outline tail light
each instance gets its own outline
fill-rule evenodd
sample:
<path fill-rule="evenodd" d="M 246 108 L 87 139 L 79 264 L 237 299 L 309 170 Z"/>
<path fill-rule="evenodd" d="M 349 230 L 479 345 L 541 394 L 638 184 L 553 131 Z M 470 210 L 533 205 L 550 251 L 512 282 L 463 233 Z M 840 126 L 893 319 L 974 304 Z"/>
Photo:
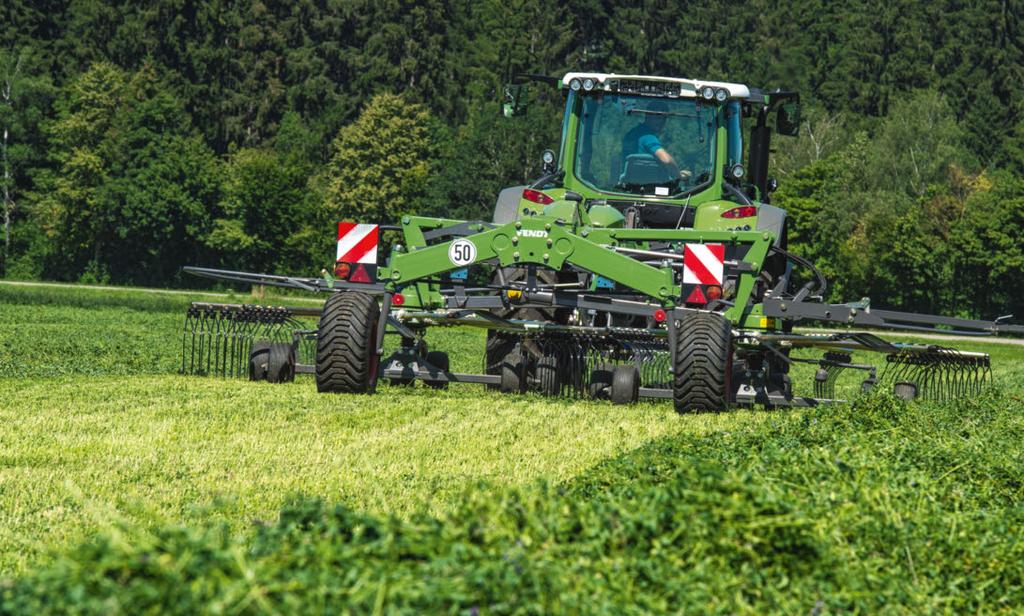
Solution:
<path fill-rule="evenodd" d="M 523 189 L 522 198 L 528 201 L 542 205 L 553 203 L 554 199 L 542 192 L 532 189 Z"/>
<path fill-rule="evenodd" d="M 713 301 L 721 299 L 723 295 L 723 291 L 721 286 L 717 285 L 709 285 L 706 289 L 706 295 L 709 301 Z"/>
<path fill-rule="evenodd" d="M 376 276 L 376 266 L 358 263 L 354 264 L 338 261 L 335 266 L 334 271 L 335 278 L 349 282 L 356 283 L 373 283 Z"/>
<path fill-rule="evenodd" d="M 754 206 L 739 206 L 726 211 L 721 214 L 722 218 L 732 219 L 747 218 L 757 216 L 757 208 Z"/>
<path fill-rule="evenodd" d="M 351 272 L 351 268 L 350 264 L 343 262 L 337 262 L 334 269 L 334 275 L 337 279 L 347 280 Z"/>

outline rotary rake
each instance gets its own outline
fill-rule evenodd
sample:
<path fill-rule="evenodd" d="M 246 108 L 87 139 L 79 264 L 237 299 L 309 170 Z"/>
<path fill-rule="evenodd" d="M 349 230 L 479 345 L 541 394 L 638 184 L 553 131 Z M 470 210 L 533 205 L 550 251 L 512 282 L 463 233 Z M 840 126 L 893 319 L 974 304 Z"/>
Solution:
<path fill-rule="evenodd" d="M 270 345 L 287 345 L 297 357 L 295 363 L 299 372 L 308 372 L 315 348 L 315 331 L 304 327 L 297 317 L 318 315 L 320 310 L 265 306 L 195 302 L 188 308 L 183 332 L 181 372 L 185 374 L 231 377 L 254 377 L 254 367 L 250 364 L 258 343 L 265 344 L 269 353 Z"/>
<path fill-rule="evenodd" d="M 396 226 L 341 221 L 333 276 L 320 279 L 191 268 L 189 273 L 228 282 L 282 287 L 329 294 L 320 311 L 197 304 L 186 319 L 183 371 L 281 381 L 299 372 L 313 372 L 319 392 L 374 393 L 380 380 L 404 386 L 418 380 L 436 389 L 455 383 L 475 383 L 504 392 L 596 398 L 624 404 L 643 398 L 671 399 L 677 412 L 721 410 L 737 405 L 804 406 L 833 401 L 846 373 L 860 375 L 860 391 L 883 386 L 904 397 L 943 400 L 976 394 L 992 379 L 988 356 L 930 345 L 890 342 L 862 328 L 973 335 L 1024 334 L 1024 327 L 1005 323 L 874 309 L 868 300 L 838 305 L 824 301 L 826 282 L 814 265 L 788 250 L 788 221 L 785 211 L 768 203 L 776 183 L 767 176 L 771 134 L 795 135 L 799 124 L 799 96 L 792 92 L 768 92 L 738 84 L 653 76 L 571 73 L 553 81 L 567 97 L 559 157 L 549 150 L 543 154 L 543 176 L 531 184 L 501 191 L 491 221 L 404 216 Z M 428 348 L 425 333 L 435 327 L 474 327 L 488 330 L 480 373 L 452 372 L 446 353 Z M 812 396 L 794 393 L 801 363 L 810 365 Z M 377 258 L 381 230 L 401 235 L 384 259 Z M 834 333 L 801 333 L 793 330 L 802 321 L 842 328 Z M 511 116 L 522 110 L 524 83 L 503 109 Z M 298 317 L 318 316 L 316 331 L 303 329 Z M 385 354 L 385 335 L 400 337 L 396 351 Z M 863 358 L 872 353 L 887 360 L 881 371 Z M 749 147 L 744 151 L 743 117 L 749 118 Z"/>

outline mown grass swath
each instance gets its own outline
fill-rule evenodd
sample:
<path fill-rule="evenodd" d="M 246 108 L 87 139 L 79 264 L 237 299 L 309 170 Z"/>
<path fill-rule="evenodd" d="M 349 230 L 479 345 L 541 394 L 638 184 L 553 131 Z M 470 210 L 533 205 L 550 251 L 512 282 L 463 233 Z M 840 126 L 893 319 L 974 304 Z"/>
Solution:
<path fill-rule="evenodd" d="M 251 613 L 327 611 L 342 605 L 355 611 L 533 613 L 569 612 L 612 613 L 688 612 L 735 613 L 853 611 L 1010 611 L 1024 600 L 1024 544 L 1014 532 L 1024 522 L 1019 477 L 1024 468 L 1016 447 L 1023 432 L 1020 401 L 1004 395 L 955 405 L 909 405 L 881 396 L 854 405 L 782 414 L 767 422 L 702 437 L 670 436 L 603 463 L 569 483 L 510 490 L 483 486 L 470 486 L 445 515 L 402 518 L 366 515 L 316 499 L 295 499 L 276 519 L 239 534 L 220 524 L 164 525 L 143 533 L 133 528 L 110 530 L 53 563 L 4 586 L 4 610 L 13 614 L 70 609 L 135 613 L 151 609 L 182 613 L 212 608 Z"/>
<path fill-rule="evenodd" d="M 0 287 L 0 400 L 0 440 L 0 613 L 90 612 L 120 613 L 228 610 L 246 613 L 321 611 L 347 605 L 353 611 L 607 612 L 698 611 L 737 613 L 828 611 L 1009 611 L 1024 600 L 1021 491 L 1024 363 L 1018 346 L 974 342 L 962 348 L 991 353 L 998 390 L 979 399 L 909 405 L 883 396 L 810 411 L 748 411 L 677 417 L 667 404 L 624 406 L 526 396 L 489 397 L 479 386 L 454 386 L 448 391 L 384 386 L 377 397 L 318 395 L 308 377 L 282 387 L 178 376 L 181 307 L 140 293 L 126 293 L 127 309 L 111 304 L 109 292 L 80 291 L 70 295 Z M 479 368 L 484 340 L 480 334 L 437 331 L 458 371 Z M 859 382 L 839 379 L 836 390 L 852 396 Z M 810 379 L 813 371 L 800 369 L 792 377 Z"/>

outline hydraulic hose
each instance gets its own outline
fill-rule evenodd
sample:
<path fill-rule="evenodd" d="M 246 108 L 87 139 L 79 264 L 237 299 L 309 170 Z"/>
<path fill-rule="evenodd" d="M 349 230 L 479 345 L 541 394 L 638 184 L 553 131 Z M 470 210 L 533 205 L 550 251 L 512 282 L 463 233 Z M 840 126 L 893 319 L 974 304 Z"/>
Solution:
<path fill-rule="evenodd" d="M 817 287 L 813 289 L 813 295 L 823 296 L 827 288 L 827 281 L 819 269 L 806 259 L 777 246 L 773 245 L 769 249 L 784 256 L 789 260 L 797 264 L 810 270 L 814 275 L 817 281 Z M 803 287 L 810 293 L 810 287 L 814 282 L 809 282 Z"/>
<path fill-rule="evenodd" d="M 742 205 L 753 205 L 753 203 L 747 195 L 741 190 L 735 186 L 727 182 L 723 182 L 724 188 L 731 194 L 739 199 Z"/>

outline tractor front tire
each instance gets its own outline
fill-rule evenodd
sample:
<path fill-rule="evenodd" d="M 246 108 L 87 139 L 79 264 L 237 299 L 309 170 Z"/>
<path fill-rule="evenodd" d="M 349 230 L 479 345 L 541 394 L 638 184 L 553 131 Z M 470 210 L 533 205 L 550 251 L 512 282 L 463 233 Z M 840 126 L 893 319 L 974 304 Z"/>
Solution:
<path fill-rule="evenodd" d="M 318 326 L 315 377 L 318 391 L 332 393 L 374 393 L 376 386 L 379 358 L 376 352 L 376 338 L 380 309 L 375 296 L 366 293 L 347 291 L 333 294 L 325 303 Z"/>
<path fill-rule="evenodd" d="M 687 311 L 675 324 L 675 351 L 673 359 L 673 398 L 675 410 L 679 413 L 710 411 L 723 411 L 728 408 L 731 396 L 732 346 L 732 330 L 730 322 L 723 316 L 717 313 Z"/>

